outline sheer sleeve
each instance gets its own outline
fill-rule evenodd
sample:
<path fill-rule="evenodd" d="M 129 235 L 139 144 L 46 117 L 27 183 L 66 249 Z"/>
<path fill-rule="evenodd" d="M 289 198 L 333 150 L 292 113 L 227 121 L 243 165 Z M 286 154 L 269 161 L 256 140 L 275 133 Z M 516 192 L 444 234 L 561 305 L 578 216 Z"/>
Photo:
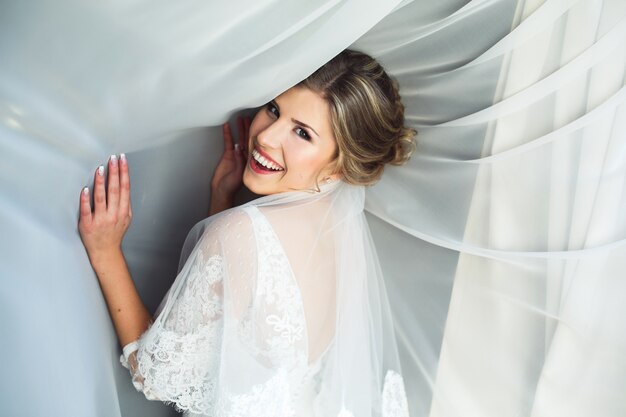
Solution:
<path fill-rule="evenodd" d="M 222 333 L 224 261 L 219 240 L 210 233 L 204 233 L 187 259 L 176 280 L 159 307 L 157 319 L 137 340 L 125 346 L 120 361 L 131 373 L 133 385 L 150 400 L 159 400 L 172 405 L 179 411 L 190 411 L 196 413 L 206 413 L 211 409 L 215 391 L 214 380 L 219 362 Z"/>

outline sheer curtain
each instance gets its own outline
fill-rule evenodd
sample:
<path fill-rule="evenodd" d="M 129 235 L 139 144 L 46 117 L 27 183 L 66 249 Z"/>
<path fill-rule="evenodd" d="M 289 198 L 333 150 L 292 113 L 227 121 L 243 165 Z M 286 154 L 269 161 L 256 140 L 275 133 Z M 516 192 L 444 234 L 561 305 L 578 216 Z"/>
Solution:
<path fill-rule="evenodd" d="M 450 417 L 461 416 L 626 416 L 626 308 L 620 298 L 626 291 L 626 204 L 624 196 L 626 173 L 625 69 L 626 65 L 626 3 L 620 0 L 592 0 L 342 1 L 121 2 L 38 1 L 0 3 L 0 297 L 3 306 L 0 393 L 2 415 L 160 416 L 173 414 L 172 409 L 139 396 L 118 361 L 120 351 L 101 293 L 76 232 L 78 194 L 110 153 L 127 152 L 131 166 L 134 220 L 124 244 L 133 277 L 148 306 L 154 311 L 174 279 L 181 245 L 191 225 L 206 216 L 210 175 L 221 151 L 221 123 L 239 112 L 249 112 L 302 79 L 347 46 L 376 56 L 399 81 L 409 124 L 418 130 L 418 151 L 407 166 L 390 168 L 366 197 L 366 210 L 391 298 L 412 416 Z"/>
<path fill-rule="evenodd" d="M 409 115 L 422 133 L 421 148 L 408 169 L 393 170 L 370 194 L 370 212 L 388 224 L 440 248 L 413 252 L 425 266 L 412 279 L 423 284 L 402 281 L 395 304 L 401 334 L 405 335 L 406 359 L 420 383 L 413 405 L 418 415 L 441 416 L 626 416 L 626 404 L 621 398 L 626 382 L 626 315 L 620 295 L 626 287 L 624 189 L 626 131 L 624 123 L 624 80 L 626 64 L 626 5 L 622 2 L 518 2 L 509 33 L 470 60 L 442 60 L 424 69 L 417 64 L 398 71 L 410 99 Z M 465 26 L 464 41 L 482 39 L 490 23 L 486 20 L 474 34 L 470 22 L 503 6 L 500 2 L 472 2 L 401 43 L 405 54 L 411 44 L 453 32 L 455 26 Z M 446 96 L 451 89 L 450 100 L 472 102 L 460 111 L 453 104 L 428 114 L 431 95 Z M 375 51 L 383 58 L 397 54 L 391 44 Z M 415 322 L 429 322 L 442 324 L 414 333 Z M 489 81 L 494 81 L 493 98 L 482 103 L 486 89 Z M 445 310 L 430 307 L 435 299 L 450 306 Z M 447 276 L 437 283 L 428 273 Z M 416 45 L 414 56 L 423 56 Z"/>
<path fill-rule="evenodd" d="M 499 251 L 518 252 L 515 259 L 484 260 L 464 253 L 459 261 L 445 338 L 456 341 L 442 349 L 436 392 L 438 400 L 432 415 L 450 415 L 450 406 L 445 398 L 456 398 L 454 408 L 478 415 L 525 415 L 614 416 L 626 414 L 626 404 L 617 400 L 626 385 L 624 308 L 616 295 L 624 290 L 624 248 L 613 244 L 624 238 L 624 185 L 623 148 L 626 131 L 618 125 L 624 114 L 623 95 L 625 59 L 624 3 L 581 2 L 574 4 L 547 29 L 537 30 L 506 56 L 494 106 L 485 114 L 489 124 L 464 238 Z M 530 2 L 519 6 L 517 22 L 527 19 L 541 5 Z M 478 373 L 467 365 L 471 358 L 484 365 Z"/>

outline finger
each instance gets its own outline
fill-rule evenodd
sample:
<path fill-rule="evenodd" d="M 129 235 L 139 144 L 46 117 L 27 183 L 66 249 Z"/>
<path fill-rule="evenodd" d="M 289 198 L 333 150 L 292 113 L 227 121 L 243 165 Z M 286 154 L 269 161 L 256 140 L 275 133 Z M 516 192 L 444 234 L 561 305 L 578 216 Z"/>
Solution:
<path fill-rule="evenodd" d="M 246 158 L 246 157 L 242 148 L 240 146 L 240 148 L 236 155 L 235 162 L 235 168 L 237 172 L 242 172 Z"/>
<path fill-rule="evenodd" d="M 233 143 L 231 131 L 229 122 L 226 122 L 223 126 L 224 146 L 224 150 L 225 152 L 229 150 L 233 149 Z"/>
<path fill-rule="evenodd" d="M 119 166 L 118 161 L 116 155 L 111 155 L 109 162 L 108 181 L 107 204 L 107 210 L 109 213 L 117 211 L 119 206 L 120 189 L 119 182 Z"/>
<path fill-rule="evenodd" d="M 124 216 L 130 215 L 130 186 L 129 169 L 128 162 L 126 158 L 125 154 L 121 153 L 119 161 L 119 185 L 120 189 L 119 200 L 119 215 L 123 217 Z"/>
<path fill-rule="evenodd" d="M 98 215 L 102 213 L 106 212 L 106 199 L 104 183 L 104 166 L 100 165 L 96 171 L 94 183 L 94 215 Z"/>
<path fill-rule="evenodd" d="M 84 224 L 90 224 L 92 219 L 91 207 L 89 197 L 89 188 L 85 187 L 81 192 L 80 199 L 80 215 L 79 222 L 82 222 Z"/>
<path fill-rule="evenodd" d="M 245 126 L 245 122 L 243 117 L 239 116 L 237 119 L 238 133 L 238 142 L 243 148 L 243 143 L 245 142 L 246 132 Z"/>
<path fill-rule="evenodd" d="M 251 118 L 246 116 L 245 121 L 245 139 L 243 145 L 242 143 L 242 148 L 244 152 L 244 154 L 247 154 L 248 146 L 249 146 L 250 134 Z"/>
<path fill-rule="evenodd" d="M 248 133 L 246 118 L 240 117 L 238 120 L 239 138 L 238 142 L 242 149 L 245 149 L 245 145 L 247 141 Z"/>

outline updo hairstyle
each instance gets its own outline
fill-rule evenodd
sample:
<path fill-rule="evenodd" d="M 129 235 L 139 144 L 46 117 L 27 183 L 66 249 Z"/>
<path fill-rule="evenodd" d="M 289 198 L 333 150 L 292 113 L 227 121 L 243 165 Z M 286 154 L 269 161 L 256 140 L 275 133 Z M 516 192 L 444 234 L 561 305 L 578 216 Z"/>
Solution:
<path fill-rule="evenodd" d="M 389 76 L 378 62 L 367 54 L 347 48 L 297 85 L 315 92 L 327 101 L 330 108 L 332 129 L 338 145 L 338 153 L 334 173 L 341 173 L 345 182 L 357 185 L 371 185 L 379 180 L 386 164 L 401 165 L 407 161 L 415 148 L 415 137 L 417 133 L 414 129 L 404 126 L 404 107 L 399 94 L 397 81 Z"/>

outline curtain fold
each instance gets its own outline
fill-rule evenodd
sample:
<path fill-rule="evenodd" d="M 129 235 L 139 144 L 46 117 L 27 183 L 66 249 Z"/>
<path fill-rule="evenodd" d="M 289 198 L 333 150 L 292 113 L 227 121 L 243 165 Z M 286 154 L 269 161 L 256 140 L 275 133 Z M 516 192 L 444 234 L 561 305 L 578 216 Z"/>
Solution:
<path fill-rule="evenodd" d="M 409 84 L 408 96 L 427 104 L 434 84 L 443 79 L 449 85 L 461 80 L 473 87 L 459 87 L 458 95 L 485 88 L 484 81 L 494 60 L 500 61 L 492 97 L 479 106 L 456 112 L 453 104 L 447 107 L 450 116 L 429 118 L 418 109 L 409 107 L 409 118 L 423 135 L 409 170 L 397 169 L 370 192 L 369 210 L 388 224 L 432 244 L 458 252 L 456 267 L 448 279 L 449 299 L 441 297 L 442 290 L 415 292 L 412 302 L 419 305 L 440 294 L 440 300 L 449 302 L 444 327 L 430 333 L 431 347 L 442 344 L 434 366 L 413 365 L 421 356 L 407 348 L 407 363 L 416 373 L 424 373 L 421 393 L 413 398 L 414 410 L 422 409 L 420 402 L 433 402 L 423 416 L 487 416 L 626 415 L 626 408 L 619 398 L 625 386 L 624 311 L 615 295 L 623 291 L 624 223 L 624 162 L 623 97 L 626 31 L 624 6 L 616 2 L 545 2 L 519 2 L 514 14 L 511 32 L 468 63 L 428 73 L 416 67 L 400 70 L 399 76 Z M 409 333 L 417 318 L 397 308 L 402 335 Z M 395 306 L 405 301 L 407 290 L 398 292 Z M 413 347 L 425 344 L 405 337 L 400 340 Z M 429 253 L 421 262 L 436 263 Z M 423 41 L 437 31 L 424 31 Z M 415 280 L 432 280 L 416 273 Z M 451 16 L 462 14 L 473 2 Z M 442 85 L 436 92 L 448 92 Z"/>

